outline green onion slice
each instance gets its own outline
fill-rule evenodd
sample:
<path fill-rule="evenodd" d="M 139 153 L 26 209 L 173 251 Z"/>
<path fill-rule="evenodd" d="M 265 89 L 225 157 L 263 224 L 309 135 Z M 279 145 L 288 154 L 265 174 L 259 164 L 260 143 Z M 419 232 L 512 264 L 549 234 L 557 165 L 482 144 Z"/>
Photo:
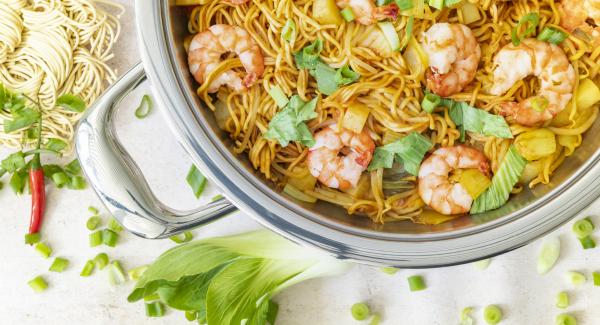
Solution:
<path fill-rule="evenodd" d="M 540 19 L 539 14 L 535 13 L 529 13 L 522 17 L 513 30 L 512 29 L 511 37 L 513 45 L 517 46 L 520 45 L 521 41 L 534 33 L 539 23 Z M 525 30 L 522 29 L 525 28 Z"/>
<path fill-rule="evenodd" d="M 63 258 L 58 257 L 56 258 L 55 258 L 53 262 L 49 268 L 49 271 L 56 272 L 58 272 L 59 273 L 64 271 L 69 264 L 69 262 L 68 260 Z"/>
<path fill-rule="evenodd" d="M 537 260 L 537 272 L 540 274 L 544 274 L 548 272 L 554 265 L 558 259 L 560 252 L 560 240 L 557 238 L 547 238 L 543 243 L 539 254 Z"/>
<path fill-rule="evenodd" d="M 35 249 L 42 257 L 46 258 L 46 259 L 50 257 L 52 253 L 52 249 L 48 246 L 45 244 L 41 242 L 39 242 L 35 244 Z"/>
<path fill-rule="evenodd" d="M 203 174 L 199 171 L 195 165 L 192 165 L 190 169 L 186 178 L 187 182 L 192 189 L 194 194 L 196 198 L 199 198 L 203 191 L 206 185 L 207 181 Z"/>
<path fill-rule="evenodd" d="M 193 238 L 193 234 L 189 231 L 185 231 L 185 232 L 179 235 L 177 235 L 169 237 L 172 241 L 178 244 L 186 243 L 192 240 Z M 183 238 L 180 236 L 183 235 Z"/>
<path fill-rule="evenodd" d="M 357 303 L 353 305 L 352 304 L 351 310 L 352 316 L 355 320 L 360 321 L 367 319 L 370 315 L 370 308 L 364 303 Z"/>
<path fill-rule="evenodd" d="M 538 36 L 538 40 L 547 42 L 558 45 L 568 38 L 568 34 L 556 28 L 547 26 L 549 27 L 545 27 L 542 31 Z"/>
<path fill-rule="evenodd" d="M 123 229 L 123 228 L 117 220 L 113 217 L 112 216 L 109 220 L 107 227 L 111 230 L 118 233 L 119 231 L 120 233 Z"/>
<path fill-rule="evenodd" d="M 473 309 L 472 307 L 465 307 L 461 312 L 459 325 L 473 325 L 474 323 L 474 321 L 472 317 L 471 316 Z"/>
<path fill-rule="evenodd" d="M 160 317 L 164 316 L 165 312 L 165 308 L 163 304 L 161 302 L 155 301 L 157 302 L 146 303 L 145 306 L 146 315 L 149 317 Z"/>
<path fill-rule="evenodd" d="M 138 119 L 142 119 L 148 116 L 152 110 L 153 106 L 153 104 L 151 98 L 148 94 L 145 94 L 142 98 L 140 103 L 138 107 L 137 107 L 135 111 L 135 115 Z"/>
<path fill-rule="evenodd" d="M 498 306 L 494 305 L 489 305 L 484 308 L 484 319 L 487 323 L 491 325 L 498 324 L 502 319 L 503 315 L 502 311 Z"/>
<path fill-rule="evenodd" d="M 105 268 L 109 263 L 109 258 L 107 254 L 105 253 L 99 253 L 94 257 L 93 261 L 98 268 L 99 269 L 101 270 Z"/>
<path fill-rule="evenodd" d="M 567 293 L 563 291 L 558 294 L 556 298 L 556 307 L 559 308 L 564 309 L 568 307 L 569 307 L 570 303 L 569 301 L 569 297 Z"/>
<path fill-rule="evenodd" d="M 68 185 L 69 189 L 76 190 L 81 190 L 86 189 L 87 185 L 86 179 L 84 177 L 80 176 L 74 176 L 71 178 L 71 182 Z"/>
<path fill-rule="evenodd" d="M 424 111 L 431 114 L 434 110 L 436 108 L 440 105 L 441 101 L 441 97 L 435 94 L 431 93 L 427 93 L 423 99 L 421 106 Z"/>
<path fill-rule="evenodd" d="M 350 22 L 356 19 L 353 12 L 351 8 L 349 7 L 347 7 L 340 11 L 341 16 L 343 17 L 345 21 Z"/>
<path fill-rule="evenodd" d="M 581 285 L 586 282 L 587 279 L 586 279 L 585 275 L 579 272 L 571 271 L 570 271 L 565 274 L 565 279 L 570 283 L 577 286 Z"/>
<path fill-rule="evenodd" d="M 384 273 L 391 275 L 396 274 L 399 270 L 398 268 L 392 267 L 382 267 L 380 270 Z"/>
<path fill-rule="evenodd" d="M 99 230 L 89 234 L 89 246 L 92 247 L 96 247 L 102 244 L 102 230 Z"/>
<path fill-rule="evenodd" d="M 93 261 L 92 260 L 88 260 L 85 264 L 80 274 L 81 277 L 90 277 L 93 272 L 95 265 Z"/>
<path fill-rule="evenodd" d="M 282 30 L 282 38 L 286 41 L 293 45 L 295 43 L 296 37 L 296 26 L 295 22 L 291 19 L 288 19 Z"/>
<path fill-rule="evenodd" d="M 572 315 L 566 314 L 561 314 L 556 317 L 555 325 L 577 325 L 577 321 Z"/>
<path fill-rule="evenodd" d="M 600 286 L 600 272 L 594 272 L 592 273 L 593 281 L 594 286 Z"/>
<path fill-rule="evenodd" d="M 53 181 L 58 188 L 61 188 L 66 185 L 70 183 L 70 179 L 68 175 L 66 173 L 62 172 L 56 172 L 58 173 L 54 173 L 51 178 L 52 178 Z"/>
<path fill-rule="evenodd" d="M 37 233 L 29 234 L 25 234 L 25 244 L 32 245 L 37 243 L 40 242 L 41 238 L 41 234 L 39 232 Z"/>
<path fill-rule="evenodd" d="M 48 285 L 47 283 L 42 276 L 38 276 L 28 282 L 28 285 L 37 293 L 45 291 L 47 289 Z"/>
<path fill-rule="evenodd" d="M 92 206 L 89 206 L 88 209 L 88 211 L 94 215 L 98 215 L 99 214 L 99 210 L 96 208 Z"/>
<path fill-rule="evenodd" d="M 107 270 L 108 271 L 108 275 L 109 283 L 112 285 L 119 285 L 124 283 L 127 281 L 126 274 L 121 266 L 120 262 L 115 260 L 110 263 Z"/>
<path fill-rule="evenodd" d="M 196 311 L 185 311 L 185 317 L 187 320 L 191 322 L 197 320 L 198 314 L 198 312 Z"/>
<path fill-rule="evenodd" d="M 381 316 L 379 314 L 375 314 L 372 318 L 369 323 L 369 325 L 379 325 L 381 320 Z"/>
<path fill-rule="evenodd" d="M 286 107 L 289 101 L 288 97 L 285 94 L 281 88 L 277 85 L 272 87 L 271 87 L 268 92 L 271 97 L 275 102 L 279 108 L 283 108 Z"/>
<path fill-rule="evenodd" d="M 102 243 L 107 246 L 111 247 L 115 247 L 119 238 L 118 234 L 112 230 L 108 229 L 104 229 L 103 231 L 102 229 Z"/>
<path fill-rule="evenodd" d="M 138 281 L 146 270 L 148 269 L 148 265 L 144 265 L 133 269 L 128 270 L 127 275 L 128 273 L 129 278 L 134 281 Z"/>
<path fill-rule="evenodd" d="M 408 277 L 408 282 L 410 290 L 411 291 L 420 291 L 426 289 L 426 286 L 423 277 L 416 275 L 418 276 L 412 276 Z"/>
<path fill-rule="evenodd" d="M 594 239 L 590 236 L 586 236 L 588 237 L 580 238 L 579 240 L 581 244 L 584 249 L 592 249 L 596 247 L 596 243 Z"/>
<path fill-rule="evenodd" d="M 86 228 L 89 230 L 94 230 L 100 225 L 102 220 L 101 219 L 99 216 L 93 216 L 89 218 L 86 223 Z"/>
<path fill-rule="evenodd" d="M 594 228 L 593 224 L 587 219 L 581 219 L 583 220 L 579 220 L 573 224 L 572 230 L 579 239 L 584 238 L 588 236 L 593 232 Z"/>

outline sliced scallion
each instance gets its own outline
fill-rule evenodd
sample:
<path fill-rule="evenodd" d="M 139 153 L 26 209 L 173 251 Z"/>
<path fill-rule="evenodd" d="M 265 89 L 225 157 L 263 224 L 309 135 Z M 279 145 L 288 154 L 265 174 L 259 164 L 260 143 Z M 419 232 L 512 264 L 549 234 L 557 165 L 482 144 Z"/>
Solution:
<path fill-rule="evenodd" d="M 480 270 L 483 270 L 487 268 L 490 264 L 491 263 L 491 259 L 489 257 L 488 259 L 480 260 L 473 263 L 476 268 Z"/>
<path fill-rule="evenodd" d="M 381 320 L 381 316 L 379 314 L 375 314 L 372 318 L 369 323 L 369 325 L 379 325 Z"/>
<path fill-rule="evenodd" d="M 96 215 L 89 218 L 86 223 L 86 228 L 89 230 L 95 230 L 101 223 L 102 219 L 98 216 L 97 217 Z"/>
<path fill-rule="evenodd" d="M 355 320 L 360 321 L 367 319 L 370 315 L 370 309 L 367 304 L 363 303 L 355 303 L 357 304 L 352 305 L 351 310 L 352 316 Z"/>
<path fill-rule="evenodd" d="M 511 35 L 512 43 L 516 46 L 520 45 L 521 41 L 534 33 L 539 23 L 540 19 L 539 14 L 535 13 L 529 13 L 522 17 L 517 24 L 513 29 Z M 521 29 L 525 28 L 525 30 Z"/>
<path fill-rule="evenodd" d="M 122 231 L 124 229 L 114 217 L 111 217 L 109 220 L 107 225 L 108 229 L 109 229 L 117 233 Z"/>
<path fill-rule="evenodd" d="M 100 230 L 89 234 L 89 246 L 92 247 L 96 247 L 102 244 L 102 230 Z"/>
<path fill-rule="evenodd" d="M 579 220 L 573 224 L 572 230 L 579 239 L 584 238 L 592 234 L 594 227 L 592 223 L 587 219 L 581 219 L 583 220 Z"/>
<path fill-rule="evenodd" d="M 427 93 L 424 97 L 422 102 L 421 104 L 421 108 L 426 112 L 432 114 L 435 108 L 436 108 L 440 105 L 441 101 L 441 97 L 435 94 L 431 93 Z"/>
<path fill-rule="evenodd" d="M 396 274 L 399 270 L 398 268 L 392 267 L 382 267 L 380 270 L 385 273 L 391 275 Z"/>
<path fill-rule="evenodd" d="M 92 206 L 89 206 L 88 209 L 88 211 L 94 215 L 98 215 L 99 214 L 99 210 L 96 208 Z"/>
<path fill-rule="evenodd" d="M 102 229 L 102 243 L 107 246 L 111 247 L 115 247 L 119 238 L 118 234 L 112 230 L 108 229 L 104 229 L 103 231 Z"/>
<path fill-rule="evenodd" d="M 472 307 L 465 307 L 461 312 L 459 325 L 473 325 L 474 323 L 474 321 L 472 317 L 471 316 L 473 309 Z"/>
<path fill-rule="evenodd" d="M 85 264 L 80 274 L 81 277 L 88 277 L 92 275 L 95 265 L 93 261 L 92 260 L 88 260 Z"/>
<path fill-rule="evenodd" d="M 35 249 L 42 257 L 47 259 L 48 258 L 50 257 L 52 253 L 52 249 L 47 245 L 45 243 L 39 242 L 35 244 Z"/>
<path fill-rule="evenodd" d="M 586 279 L 585 275 L 579 272 L 571 271 L 570 271 L 565 274 L 565 279 L 570 283 L 577 286 L 581 285 L 586 282 L 587 279 Z"/>
<path fill-rule="evenodd" d="M 561 314 L 556 317 L 555 325 L 577 325 L 577 321 L 572 315 L 566 314 Z"/>
<path fill-rule="evenodd" d="M 38 232 L 39 233 L 25 234 L 25 244 L 32 245 L 38 243 L 41 239 L 41 234 Z"/>
<path fill-rule="evenodd" d="M 271 87 L 268 92 L 270 96 L 275 102 L 279 108 L 283 108 L 286 107 L 289 101 L 288 97 L 287 97 L 282 89 L 278 85 L 274 85 L 276 86 Z"/>
<path fill-rule="evenodd" d="M 498 324 L 502 319 L 503 315 L 502 311 L 498 306 L 494 305 L 489 305 L 484 308 L 483 314 L 484 312 L 484 319 L 488 324 L 493 325 Z"/>
<path fill-rule="evenodd" d="M 345 21 L 350 22 L 354 20 L 355 18 L 354 14 L 351 8 L 347 7 L 340 11 L 341 16 L 343 17 Z"/>
<path fill-rule="evenodd" d="M 66 185 L 70 182 L 70 178 L 69 177 L 66 173 L 62 172 L 56 172 L 58 173 L 54 173 L 51 178 L 52 178 L 53 181 L 58 188 L 61 188 Z"/>
<path fill-rule="evenodd" d="M 160 299 L 159 295 L 156 293 L 150 295 L 144 296 L 144 301 L 147 302 L 155 301 Z"/>
<path fill-rule="evenodd" d="M 63 258 L 58 257 L 56 258 L 55 258 L 53 262 L 49 268 L 49 271 L 61 273 L 59 272 L 62 272 L 68 267 L 69 263 L 69 261 L 68 260 Z"/>
<path fill-rule="evenodd" d="M 164 316 L 165 312 L 165 308 L 163 304 L 161 302 L 155 301 L 157 302 L 146 303 L 145 306 L 146 315 L 149 317 L 160 317 Z"/>
<path fill-rule="evenodd" d="M 442 10 L 444 7 L 444 0 L 429 0 L 429 6 L 430 6 L 439 10 Z"/>
<path fill-rule="evenodd" d="M 416 275 L 417 276 L 412 276 L 408 277 L 408 282 L 410 290 L 411 291 L 420 291 L 426 289 L 426 286 L 423 277 Z"/>
<path fill-rule="evenodd" d="M 109 264 L 107 269 L 109 282 L 112 285 L 120 285 L 126 282 L 127 281 L 126 274 L 121 266 L 120 262 L 115 260 L 116 261 L 113 261 Z"/>
<path fill-rule="evenodd" d="M 152 110 L 153 104 L 151 98 L 148 94 L 145 94 L 142 98 L 142 99 L 139 105 L 136 109 L 135 111 L 135 115 L 138 119 L 142 119 L 148 116 L 149 114 Z"/>
<path fill-rule="evenodd" d="M 564 309 L 568 307 L 569 307 L 570 303 L 568 293 L 563 291 L 558 294 L 556 300 L 556 307 L 559 308 Z"/>
<path fill-rule="evenodd" d="M 594 272 L 592 273 L 593 281 L 594 286 L 600 286 L 600 272 Z"/>
<path fill-rule="evenodd" d="M 194 194 L 196 198 L 199 198 L 203 191 L 206 185 L 207 181 L 203 174 L 199 171 L 195 165 L 192 165 L 190 169 L 186 178 L 187 182 L 192 189 Z"/>
<path fill-rule="evenodd" d="M 148 269 L 148 265 L 144 265 L 133 269 L 128 270 L 127 273 L 130 279 L 134 281 L 138 281 L 146 270 Z"/>
<path fill-rule="evenodd" d="M 105 253 L 99 253 L 94 257 L 93 261 L 98 268 L 99 269 L 101 270 L 105 268 L 109 263 L 109 258 L 107 254 Z"/>
<path fill-rule="evenodd" d="M 169 237 L 172 241 L 178 244 L 185 243 L 191 241 L 193 238 L 193 234 L 189 231 L 185 231 L 185 232 L 179 235 L 177 235 Z M 183 234 L 183 238 L 181 237 Z"/>
<path fill-rule="evenodd" d="M 42 276 L 38 276 L 28 282 L 28 285 L 37 293 L 45 291 L 48 287 L 47 283 Z"/>
<path fill-rule="evenodd" d="M 542 31 L 538 36 L 538 40 L 547 42 L 558 45 L 568 38 L 568 34 L 556 28 L 547 26 Z"/>
<path fill-rule="evenodd" d="M 69 189 L 76 190 L 82 190 L 86 188 L 87 187 L 87 183 L 85 178 L 81 176 L 73 176 L 71 179 L 70 183 L 68 185 Z"/>
<path fill-rule="evenodd" d="M 548 272 L 554 265 L 558 259 L 560 252 L 560 240 L 557 238 L 549 238 L 545 239 L 543 243 L 537 259 L 537 272 L 540 274 L 544 274 Z"/>
<path fill-rule="evenodd" d="M 584 249 L 592 249 L 596 247 L 596 243 L 594 239 L 590 236 L 585 236 L 587 237 L 581 238 L 579 240 L 581 244 Z"/>
<path fill-rule="evenodd" d="M 286 41 L 293 45 L 295 43 L 296 37 L 296 25 L 293 19 L 288 19 L 282 29 L 282 38 Z"/>

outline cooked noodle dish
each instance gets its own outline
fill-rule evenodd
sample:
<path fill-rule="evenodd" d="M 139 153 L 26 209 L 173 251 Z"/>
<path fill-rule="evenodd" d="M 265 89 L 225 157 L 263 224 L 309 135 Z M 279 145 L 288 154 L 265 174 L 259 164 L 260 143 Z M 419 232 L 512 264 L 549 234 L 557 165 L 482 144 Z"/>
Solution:
<path fill-rule="evenodd" d="M 548 186 L 556 169 L 581 145 L 584 133 L 596 121 L 600 96 L 600 0 L 512 0 L 299 0 L 178 0 L 176 4 L 189 7 L 188 36 L 185 42 L 190 73 L 197 82 L 197 95 L 214 114 L 219 127 L 231 137 L 234 153 L 247 156 L 252 166 L 286 195 L 309 205 L 322 200 L 345 208 L 350 215 L 365 216 L 378 223 L 406 220 L 426 224 L 439 224 L 457 217 L 498 209 L 510 200 L 510 196 L 537 186 Z"/>

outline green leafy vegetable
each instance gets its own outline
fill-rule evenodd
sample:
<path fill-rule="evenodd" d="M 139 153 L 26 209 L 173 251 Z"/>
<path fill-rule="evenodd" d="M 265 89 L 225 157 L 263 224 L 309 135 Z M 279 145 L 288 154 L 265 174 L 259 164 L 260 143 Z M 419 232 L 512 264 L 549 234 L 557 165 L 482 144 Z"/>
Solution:
<path fill-rule="evenodd" d="M 292 285 L 311 278 L 342 273 L 349 269 L 349 264 L 332 258 L 320 252 L 298 246 L 269 231 L 258 231 L 234 236 L 206 239 L 179 245 L 162 254 L 144 273 L 129 296 L 127 301 L 134 302 L 158 293 L 160 301 L 172 308 L 196 314 L 200 323 L 217 324 L 265 324 L 267 319 L 272 320 L 277 308 L 270 300 L 274 295 Z"/>
<path fill-rule="evenodd" d="M 475 214 L 480 213 L 496 209 L 502 206 L 508 201 L 510 193 L 515 185 L 518 181 L 528 161 L 520 155 L 515 147 L 511 146 L 505 156 L 498 170 L 492 179 L 492 183 L 490 187 L 474 201 L 470 213 Z"/>
<path fill-rule="evenodd" d="M 13 173 L 18 170 L 26 167 L 25 157 L 23 153 L 23 152 L 20 151 L 15 153 L 11 154 L 1 162 L 1 168 L 10 173 Z"/>
<path fill-rule="evenodd" d="M 86 108 L 86 104 L 85 103 L 82 99 L 77 96 L 70 94 L 66 94 L 61 96 L 57 99 L 56 104 L 66 110 L 80 113 L 84 112 Z"/>
<path fill-rule="evenodd" d="M 336 80 L 337 73 L 336 69 L 332 68 L 328 65 L 319 61 L 314 69 L 309 72 L 316 80 L 318 89 L 322 94 L 329 95 L 333 94 L 338 88 L 339 90 L 339 85 Z"/>
<path fill-rule="evenodd" d="M 461 133 L 465 131 L 473 132 L 489 136 L 494 136 L 500 138 L 513 138 L 511 130 L 503 117 L 489 113 L 483 110 L 470 106 L 464 102 L 459 102 L 449 99 L 442 99 L 440 105 L 448 107 L 450 109 L 449 114 L 454 123 L 461 129 Z"/>
<path fill-rule="evenodd" d="M 373 158 L 368 168 L 371 171 L 380 168 L 391 168 L 393 164 L 394 160 L 396 160 L 403 165 L 406 171 L 413 175 L 418 175 L 419 168 L 424 156 L 433 146 L 430 140 L 417 132 L 414 132 L 405 137 L 383 146 L 376 148 Z"/>
<path fill-rule="evenodd" d="M 57 152 L 61 152 L 63 150 L 67 147 L 67 143 L 62 140 L 55 138 L 49 138 L 45 146 L 46 149 Z"/>
<path fill-rule="evenodd" d="M 514 46 L 520 45 L 521 41 L 535 33 L 536 28 L 539 24 L 540 18 L 539 14 L 535 13 L 529 13 L 522 17 L 517 24 L 513 29 L 511 35 L 512 42 Z M 525 28 L 525 30 L 521 29 Z"/>
<path fill-rule="evenodd" d="M 23 108 L 16 111 L 12 110 L 12 120 L 8 120 L 4 121 L 4 129 L 5 133 L 11 133 L 15 131 L 30 127 L 31 126 L 40 120 L 40 112 L 36 110 L 29 108 Z"/>
<path fill-rule="evenodd" d="M 292 141 L 297 141 L 309 147 L 313 146 L 315 142 L 311 132 L 305 122 L 318 116 L 315 110 L 319 99 L 317 96 L 306 104 L 297 94 L 291 97 L 287 107 L 276 114 L 270 122 L 267 132 L 264 133 L 264 137 L 268 139 L 277 140 L 281 146 L 286 147 Z"/>
<path fill-rule="evenodd" d="M 337 84 L 342 85 L 347 85 L 357 81 L 360 77 L 360 74 L 350 69 L 349 65 L 344 65 L 342 68 L 338 69 L 335 76 L 335 80 Z"/>

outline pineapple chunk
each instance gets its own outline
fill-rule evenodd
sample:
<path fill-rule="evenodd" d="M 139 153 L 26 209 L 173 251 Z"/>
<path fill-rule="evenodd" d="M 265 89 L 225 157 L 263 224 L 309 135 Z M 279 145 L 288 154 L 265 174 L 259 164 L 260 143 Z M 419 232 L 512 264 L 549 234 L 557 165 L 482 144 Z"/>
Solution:
<path fill-rule="evenodd" d="M 463 18 L 463 23 L 465 24 L 469 24 L 478 21 L 482 18 L 479 11 L 478 7 L 474 4 L 469 2 L 467 2 L 460 8 Z"/>
<path fill-rule="evenodd" d="M 370 191 L 370 179 L 369 174 L 362 174 L 356 187 L 353 187 L 343 191 L 346 193 L 350 195 L 356 199 L 362 199 L 367 197 Z"/>
<path fill-rule="evenodd" d="M 317 180 L 314 176 L 311 175 L 307 167 L 302 166 L 295 166 L 293 169 L 293 173 L 295 177 L 289 177 L 287 183 L 291 185 L 297 189 L 301 191 L 308 190 L 313 190 L 316 184 Z"/>
<path fill-rule="evenodd" d="M 543 128 L 532 131 L 524 132 L 518 135 L 515 141 L 515 145 L 520 154 L 529 161 L 533 161 L 553 154 L 556 150 L 556 137 L 554 133 L 547 129 Z"/>
<path fill-rule="evenodd" d="M 575 95 L 575 99 L 577 104 L 577 108 L 581 110 L 586 109 L 592 106 L 597 103 L 600 99 L 600 90 L 596 84 L 591 80 L 587 78 L 581 81 Z"/>
<path fill-rule="evenodd" d="M 313 16 L 320 24 L 327 25 L 329 24 L 340 25 L 343 23 L 343 19 L 337 6 L 335 0 L 315 0 L 313 4 Z"/>
<path fill-rule="evenodd" d="M 343 127 L 355 133 L 360 133 L 363 129 L 369 115 L 370 111 L 368 107 L 360 103 L 351 103 L 345 113 L 342 123 Z"/>
<path fill-rule="evenodd" d="M 463 169 L 458 174 L 458 181 L 474 200 L 482 194 L 491 184 L 491 180 L 478 169 Z"/>

